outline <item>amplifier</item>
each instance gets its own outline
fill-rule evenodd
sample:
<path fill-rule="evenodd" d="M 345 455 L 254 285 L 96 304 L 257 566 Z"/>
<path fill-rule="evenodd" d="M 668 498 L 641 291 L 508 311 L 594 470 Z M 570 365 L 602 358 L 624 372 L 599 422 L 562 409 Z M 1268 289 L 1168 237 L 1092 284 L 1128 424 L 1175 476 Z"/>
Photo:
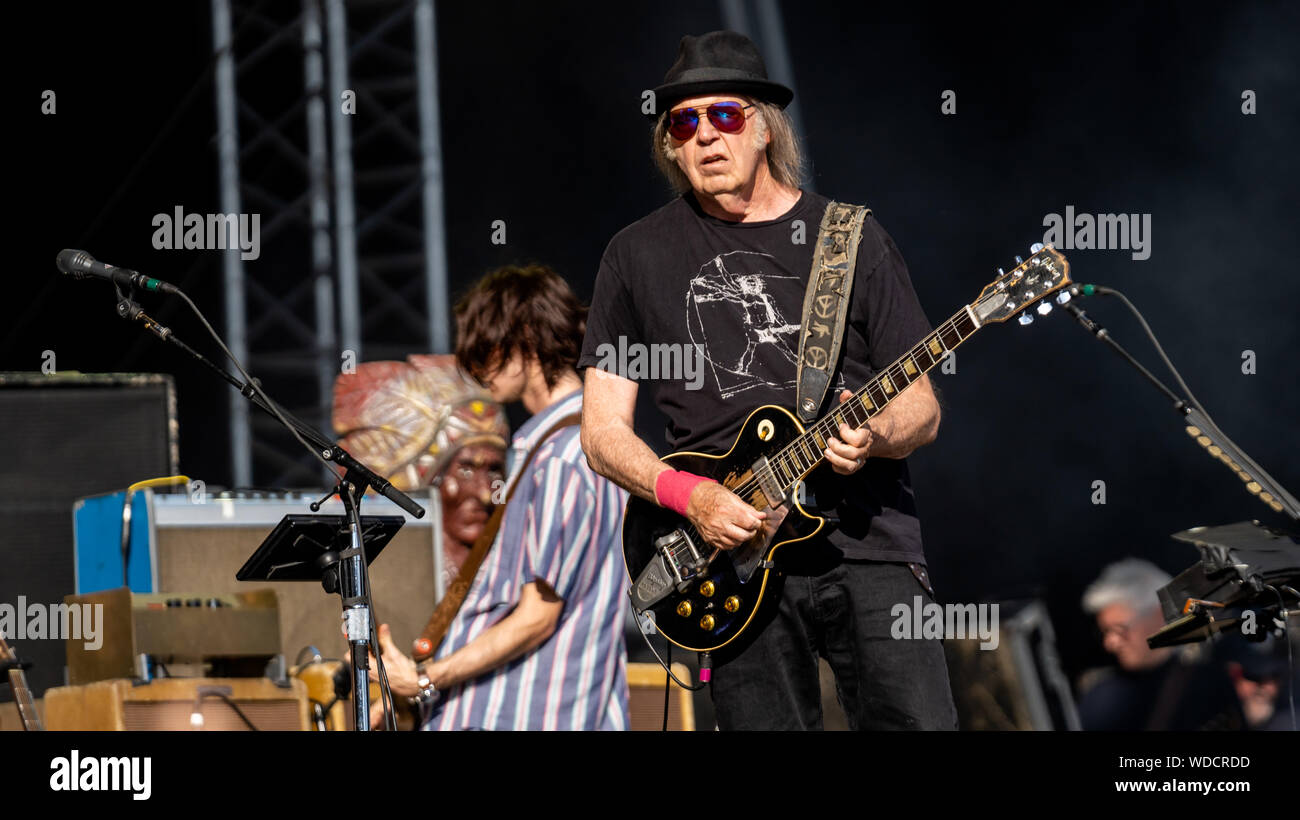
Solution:
<path fill-rule="evenodd" d="M 201 589 L 204 598 L 258 590 L 273 590 L 278 604 L 278 633 L 281 650 L 290 664 L 306 646 L 314 645 L 325 659 L 342 658 L 347 646 L 341 632 L 341 603 L 338 595 L 328 595 L 317 582 L 239 582 L 235 574 L 285 515 L 309 513 L 308 504 L 324 494 L 261 494 L 257 498 L 198 493 L 170 495 L 147 489 L 135 494 L 131 516 L 130 577 L 132 591 L 182 599 Z M 395 643 L 407 651 L 426 623 L 438 596 L 436 515 L 413 519 L 386 498 L 367 495 L 362 505 L 362 515 L 402 515 L 406 523 L 369 568 L 377 622 L 390 624 Z M 122 585 L 122 494 L 80 500 L 76 506 L 78 593 Z M 320 515 L 343 515 L 343 505 L 336 499 L 321 506 Z M 429 498 L 415 498 L 427 508 L 434 509 Z"/>
<path fill-rule="evenodd" d="M 220 595 L 134 594 L 125 588 L 65 598 L 65 604 L 81 608 L 83 623 L 88 616 L 100 621 L 96 643 L 88 645 L 81 635 L 66 638 L 69 683 L 78 684 L 136 675 L 135 658 L 142 653 L 163 664 L 242 661 L 260 674 L 267 661 L 281 652 L 278 609 L 275 591 L 257 590 Z"/>
<path fill-rule="evenodd" d="M 283 731 L 307 731 L 309 716 L 306 685 L 291 678 L 288 687 L 280 687 L 270 680 L 257 678 L 172 678 L 155 680 L 142 686 L 125 679 L 100 681 L 84 685 L 52 688 L 46 691 L 44 703 L 45 725 L 48 730 L 81 731 L 177 731 L 195 729 L 194 714 L 200 715 L 203 730 L 232 731 L 248 730 L 248 726 L 235 710 L 215 692 L 224 693 L 258 730 Z"/>
<path fill-rule="evenodd" d="M 667 676 L 662 666 L 657 663 L 627 663 L 627 677 L 629 692 L 630 729 L 634 731 L 659 731 L 663 728 L 664 706 L 664 689 Z M 674 731 L 694 731 L 695 727 L 692 693 L 672 683 L 672 689 L 669 700 L 668 728 Z M 682 680 L 688 680 L 691 673 L 685 665 L 676 662 L 672 666 L 674 675 Z"/>

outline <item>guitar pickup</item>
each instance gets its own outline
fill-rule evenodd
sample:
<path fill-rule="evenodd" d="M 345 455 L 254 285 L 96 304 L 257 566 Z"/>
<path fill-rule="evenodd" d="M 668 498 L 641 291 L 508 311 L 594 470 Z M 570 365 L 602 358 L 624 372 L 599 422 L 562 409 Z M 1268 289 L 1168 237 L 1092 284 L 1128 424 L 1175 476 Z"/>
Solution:
<path fill-rule="evenodd" d="M 766 457 L 761 457 L 751 465 L 751 473 L 758 482 L 761 490 L 768 501 L 769 507 L 776 508 L 786 501 L 787 495 L 777 479 L 773 471 L 769 469 Z"/>

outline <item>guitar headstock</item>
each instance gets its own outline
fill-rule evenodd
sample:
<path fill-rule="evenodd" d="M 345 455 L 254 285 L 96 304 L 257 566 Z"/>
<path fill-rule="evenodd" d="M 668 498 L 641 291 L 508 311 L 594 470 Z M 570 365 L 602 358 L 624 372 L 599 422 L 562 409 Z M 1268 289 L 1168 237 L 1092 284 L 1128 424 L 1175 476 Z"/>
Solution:
<path fill-rule="evenodd" d="M 1046 298 L 1072 284 L 1069 274 L 1070 266 L 1065 257 L 1051 246 L 1034 245 L 1031 256 L 1022 262 L 1017 256 L 1017 266 L 985 287 L 971 307 L 981 323 L 1004 322 L 1020 313 L 1036 302 L 1043 301 L 1039 311 L 1044 314 L 1050 311 L 1051 305 Z M 1033 313 L 1025 313 L 1020 320 L 1023 325 L 1033 321 Z M 1070 296 L 1066 291 L 1057 300 L 1063 304 Z"/>

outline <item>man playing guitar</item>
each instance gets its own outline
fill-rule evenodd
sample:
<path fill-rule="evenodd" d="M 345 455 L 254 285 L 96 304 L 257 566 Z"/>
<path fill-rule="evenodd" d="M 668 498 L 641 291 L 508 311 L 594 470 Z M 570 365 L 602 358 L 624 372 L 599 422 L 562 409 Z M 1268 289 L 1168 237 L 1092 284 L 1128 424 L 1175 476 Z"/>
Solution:
<path fill-rule="evenodd" d="M 602 258 L 579 369 L 586 369 L 582 443 L 592 467 L 636 495 L 684 515 L 708 545 L 730 551 L 755 536 L 770 518 L 717 482 L 668 467 L 633 430 L 638 383 L 631 374 L 614 372 L 600 351 L 655 345 L 703 355 L 705 374 L 702 385 L 669 378 L 656 385 L 656 403 L 667 418 L 671 449 L 724 453 L 753 407 L 765 404 L 794 407 L 799 333 L 787 332 L 800 321 L 816 233 L 829 200 L 800 188 L 801 159 L 785 108 L 793 92 L 769 80 L 755 45 L 734 31 L 683 38 L 676 62 L 654 94 L 658 113 L 651 144 L 659 167 L 683 195 L 614 236 Z M 932 597 L 905 457 L 937 436 L 940 407 L 925 377 L 859 430 L 843 425 L 824 451 L 826 462 L 807 478 L 820 510 L 839 519 L 835 531 L 783 549 L 778 564 L 784 586 L 752 628 L 715 653 L 712 694 L 722 729 L 805 729 L 822 727 L 817 655 L 827 659 L 836 676 L 841 701 L 853 728 L 954 729 L 956 722 L 941 643 L 935 640 L 891 640 L 892 606 Z M 841 358 L 822 409 L 844 399 L 930 331 L 899 250 L 869 214 L 863 224 Z"/>
<path fill-rule="evenodd" d="M 577 423 L 583 400 L 582 383 L 573 367 L 583 338 L 586 311 L 560 276 L 547 267 L 504 267 L 481 279 L 457 305 L 457 361 L 502 403 L 521 401 L 533 416 L 514 435 L 504 516 L 495 540 L 479 568 L 432 659 L 419 667 L 393 644 L 386 629 L 379 632 L 393 695 L 417 698 L 427 705 L 423 729 L 618 730 L 629 728 L 625 649 L 622 635 L 624 598 L 617 532 L 627 494 L 591 470 L 580 447 Z"/>

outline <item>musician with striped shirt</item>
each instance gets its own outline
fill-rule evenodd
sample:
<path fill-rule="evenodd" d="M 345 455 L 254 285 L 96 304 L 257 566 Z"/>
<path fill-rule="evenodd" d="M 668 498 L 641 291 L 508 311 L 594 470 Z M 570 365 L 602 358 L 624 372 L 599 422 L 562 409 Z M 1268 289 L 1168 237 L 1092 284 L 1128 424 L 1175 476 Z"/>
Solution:
<path fill-rule="evenodd" d="M 504 267 L 483 278 L 457 305 L 457 359 L 462 367 L 481 381 L 498 402 L 521 401 L 533 416 L 512 438 L 507 487 L 514 487 L 498 534 L 435 655 L 423 668 L 434 706 L 424 718 L 423 729 L 620 730 L 629 728 L 623 623 L 625 600 L 619 527 L 627 493 L 589 468 L 576 425 L 560 427 L 556 423 L 582 412 L 582 383 L 574 368 L 585 332 L 586 312 L 562 278 L 546 267 Z M 400 653 L 384 630 L 379 636 L 394 697 L 417 695 L 425 682 L 412 659 Z"/>

